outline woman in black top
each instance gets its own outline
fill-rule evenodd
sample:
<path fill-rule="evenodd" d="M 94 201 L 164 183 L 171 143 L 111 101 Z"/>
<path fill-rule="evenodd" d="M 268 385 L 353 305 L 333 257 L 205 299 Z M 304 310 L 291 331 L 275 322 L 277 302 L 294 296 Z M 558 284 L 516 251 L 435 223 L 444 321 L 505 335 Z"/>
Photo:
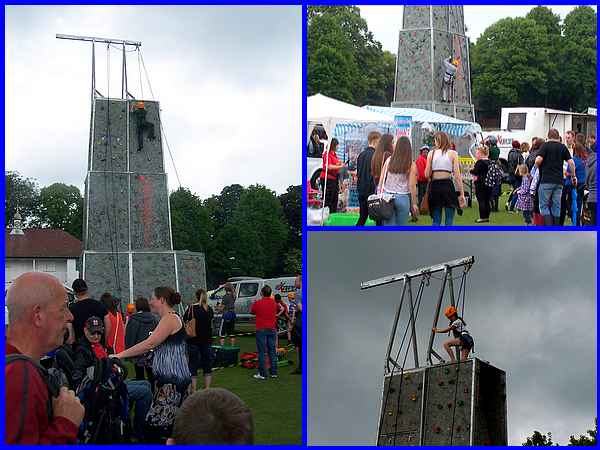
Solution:
<path fill-rule="evenodd" d="M 476 152 L 477 161 L 470 172 L 475 178 L 476 197 L 478 202 L 480 218 L 475 221 L 478 223 L 489 222 L 489 220 L 491 209 L 491 197 L 492 193 L 491 188 L 485 185 L 485 179 L 489 169 L 489 149 L 486 147 L 479 147 Z"/>
<path fill-rule="evenodd" d="M 212 361 L 211 347 L 212 341 L 212 323 L 214 314 L 213 309 L 207 304 L 207 292 L 203 289 L 199 289 L 196 293 L 197 302 L 191 305 L 186 312 L 183 319 L 187 322 L 195 317 L 196 324 L 195 331 L 197 336 L 187 339 L 189 362 L 189 369 L 192 375 L 192 380 L 191 387 L 192 393 L 196 391 L 197 385 L 197 372 L 202 367 L 204 378 L 204 388 L 209 388 L 211 383 Z"/>

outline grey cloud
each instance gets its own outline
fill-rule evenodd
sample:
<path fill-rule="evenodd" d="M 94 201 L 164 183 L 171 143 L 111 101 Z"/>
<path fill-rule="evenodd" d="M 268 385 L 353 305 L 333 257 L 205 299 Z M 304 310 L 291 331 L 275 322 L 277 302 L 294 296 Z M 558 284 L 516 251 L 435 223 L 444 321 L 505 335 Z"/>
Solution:
<path fill-rule="evenodd" d="M 163 124 L 182 183 L 203 198 L 219 193 L 224 186 L 234 183 L 246 185 L 261 183 L 280 193 L 290 185 L 301 183 L 301 8 L 297 6 L 260 7 L 220 6 L 12 6 L 6 8 L 7 122 L 5 167 L 37 179 L 43 185 L 58 181 L 82 187 L 87 168 L 87 155 L 91 50 L 89 44 L 56 40 L 55 33 L 90 35 L 143 41 L 142 51 L 154 93 L 161 103 Z M 145 78 L 140 89 L 136 53 L 128 53 L 129 90 L 137 96 L 151 97 Z M 97 45 L 97 88 L 106 95 L 108 88 L 106 76 L 107 66 L 105 45 Z M 113 96 L 120 92 L 120 52 L 112 49 L 110 91 Z M 166 147 L 165 156 L 170 189 L 176 189 L 177 181 Z M 264 170 L 275 162 L 278 170 Z"/>
<path fill-rule="evenodd" d="M 509 442 L 517 446 L 536 429 L 544 432 L 551 431 L 556 441 L 566 445 L 570 434 L 584 433 L 594 422 L 596 399 L 596 276 L 595 235 L 591 233 L 546 233 L 454 232 L 450 233 L 406 232 L 359 233 L 323 232 L 309 234 L 308 250 L 309 378 L 309 442 L 316 443 L 374 444 L 379 412 L 384 357 L 395 311 L 400 295 L 400 284 L 359 291 L 360 282 L 473 254 L 477 259 L 469 279 L 465 318 L 476 342 L 475 355 L 507 371 Z M 431 290 L 425 291 L 418 320 L 420 358 L 423 363 L 439 280 L 432 280 Z M 440 353 L 442 337 L 438 335 L 435 346 Z M 413 364 L 412 351 L 408 354 L 407 367 Z M 403 314 L 403 325 L 408 317 Z"/>

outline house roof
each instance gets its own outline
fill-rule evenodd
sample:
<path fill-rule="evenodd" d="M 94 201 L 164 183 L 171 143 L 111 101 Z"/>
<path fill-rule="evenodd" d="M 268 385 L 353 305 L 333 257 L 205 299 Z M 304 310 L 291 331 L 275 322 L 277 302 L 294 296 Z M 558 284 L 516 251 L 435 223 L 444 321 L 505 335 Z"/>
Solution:
<path fill-rule="evenodd" d="M 56 229 L 25 229 L 23 235 L 10 235 L 11 229 L 5 229 L 5 257 L 10 258 L 76 258 L 81 256 L 83 249 L 83 242 L 62 230 Z"/>

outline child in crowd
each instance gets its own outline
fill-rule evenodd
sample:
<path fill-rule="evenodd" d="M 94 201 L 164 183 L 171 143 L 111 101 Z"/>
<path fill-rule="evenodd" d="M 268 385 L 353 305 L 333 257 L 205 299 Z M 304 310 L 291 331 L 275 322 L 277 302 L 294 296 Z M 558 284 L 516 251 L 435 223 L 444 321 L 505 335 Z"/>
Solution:
<path fill-rule="evenodd" d="M 531 225 L 532 223 L 533 200 L 530 189 L 532 178 L 525 163 L 517 166 L 518 175 L 521 177 L 521 184 L 517 192 L 518 197 L 516 205 L 517 209 L 522 211 L 524 220 L 526 225 Z"/>

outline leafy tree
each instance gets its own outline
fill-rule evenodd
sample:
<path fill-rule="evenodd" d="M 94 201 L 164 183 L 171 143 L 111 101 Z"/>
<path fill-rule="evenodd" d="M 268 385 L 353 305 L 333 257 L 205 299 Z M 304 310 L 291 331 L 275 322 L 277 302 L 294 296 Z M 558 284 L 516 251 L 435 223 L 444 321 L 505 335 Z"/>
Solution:
<path fill-rule="evenodd" d="M 544 99 L 544 105 L 560 108 L 560 96 L 561 84 L 556 82 L 560 79 L 559 63 L 562 52 L 562 29 L 559 15 L 553 13 L 550 8 L 543 6 L 537 6 L 530 10 L 526 18 L 535 21 L 536 24 L 544 29 L 546 38 L 542 45 L 547 46 L 549 58 L 545 67 L 546 73 L 546 95 Z"/>
<path fill-rule="evenodd" d="M 504 106 L 516 106 L 524 104 L 531 106 L 543 106 L 548 90 L 547 76 L 549 69 L 548 37 L 545 28 L 531 19 L 519 18 L 504 18 L 487 28 L 477 41 L 471 54 L 473 86 L 473 92 L 478 109 L 497 112 Z"/>
<path fill-rule="evenodd" d="M 207 210 L 203 205 L 202 200 L 186 188 L 181 187 L 170 194 L 171 223 L 174 249 L 179 250 L 188 250 L 196 252 L 209 252 L 210 248 L 210 237 L 214 230 Z"/>
<path fill-rule="evenodd" d="M 595 10 L 588 6 L 580 6 L 573 9 L 564 19 L 564 33 L 562 55 L 560 67 L 561 76 L 560 81 L 562 96 L 560 100 L 564 107 L 579 111 L 585 110 L 588 106 L 595 106 L 597 102 L 597 79 L 596 72 L 597 50 L 597 22 Z"/>
<path fill-rule="evenodd" d="M 285 252 L 283 267 L 283 273 L 291 275 L 302 273 L 302 249 L 293 248 Z"/>
<path fill-rule="evenodd" d="M 233 184 L 224 188 L 219 195 L 213 196 L 205 201 L 205 205 L 208 209 L 211 221 L 213 221 L 216 228 L 221 228 L 231 221 L 234 211 L 244 191 L 244 187 L 238 184 Z"/>
<path fill-rule="evenodd" d="M 82 239 L 83 217 L 83 199 L 78 188 L 74 186 L 61 183 L 54 183 L 50 185 L 42 188 L 39 195 L 39 209 L 37 226 L 44 228 L 62 229 L 80 240 Z"/>
<path fill-rule="evenodd" d="M 37 219 L 39 199 L 39 188 L 36 180 L 24 177 L 15 171 L 7 171 L 5 174 L 5 225 L 9 227 L 18 207 L 25 226 L 29 225 Z"/>
<path fill-rule="evenodd" d="M 233 214 L 231 222 L 226 225 L 219 236 L 217 245 L 221 250 L 227 261 L 232 261 L 227 269 L 231 272 L 234 266 L 244 274 L 263 277 L 276 275 L 280 254 L 285 245 L 288 232 L 280 203 L 274 192 L 261 185 L 251 186 L 243 193 Z"/>
<path fill-rule="evenodd" d="M 559 445 L 552 442 L 552 436 L 550 432 L 547 433 L 547 436 L 542 434 L 536 430 L 531 437 L 527 438 L 525 443 L 521 444 L 524 446 L 548 446 Z"/>
<path fill-rule="evenodd" d="M 587 430 L 589 437 L 584 435 L 580 435 L 578 439 L 573 436 L 570 436 L 569 446 L 597 446 L 597 441 L 596 437 L 597 435 L 597 418 L 593 419 L 595 425 L 593 430 Z"/>
<path fill-rule="evenodd" d="M 286 192 L 278 197 L 281 204 L 284 216 L 288 225 L 289 235 L 289 248 L 302 249 L 302 186 L 289 186 Z"/>
<path fill-rule="evenodd" d="M 307 35 L 308 69 L 307 85 L 309 95 L 320 93 L 348 102 L 361 105 L 366 104 L 386 105 L 391 102 L 390 87 L 393 94 L 395 59 L 392 55 L 383 51 L 381 45 L 369 30 L 366 21 L 361 17 L 359 8 L 355 6 L 309 6 L 308 11 L 308 30 Z M 390 64 L 392 58 L 394 62 L 392 70 Z"/>

